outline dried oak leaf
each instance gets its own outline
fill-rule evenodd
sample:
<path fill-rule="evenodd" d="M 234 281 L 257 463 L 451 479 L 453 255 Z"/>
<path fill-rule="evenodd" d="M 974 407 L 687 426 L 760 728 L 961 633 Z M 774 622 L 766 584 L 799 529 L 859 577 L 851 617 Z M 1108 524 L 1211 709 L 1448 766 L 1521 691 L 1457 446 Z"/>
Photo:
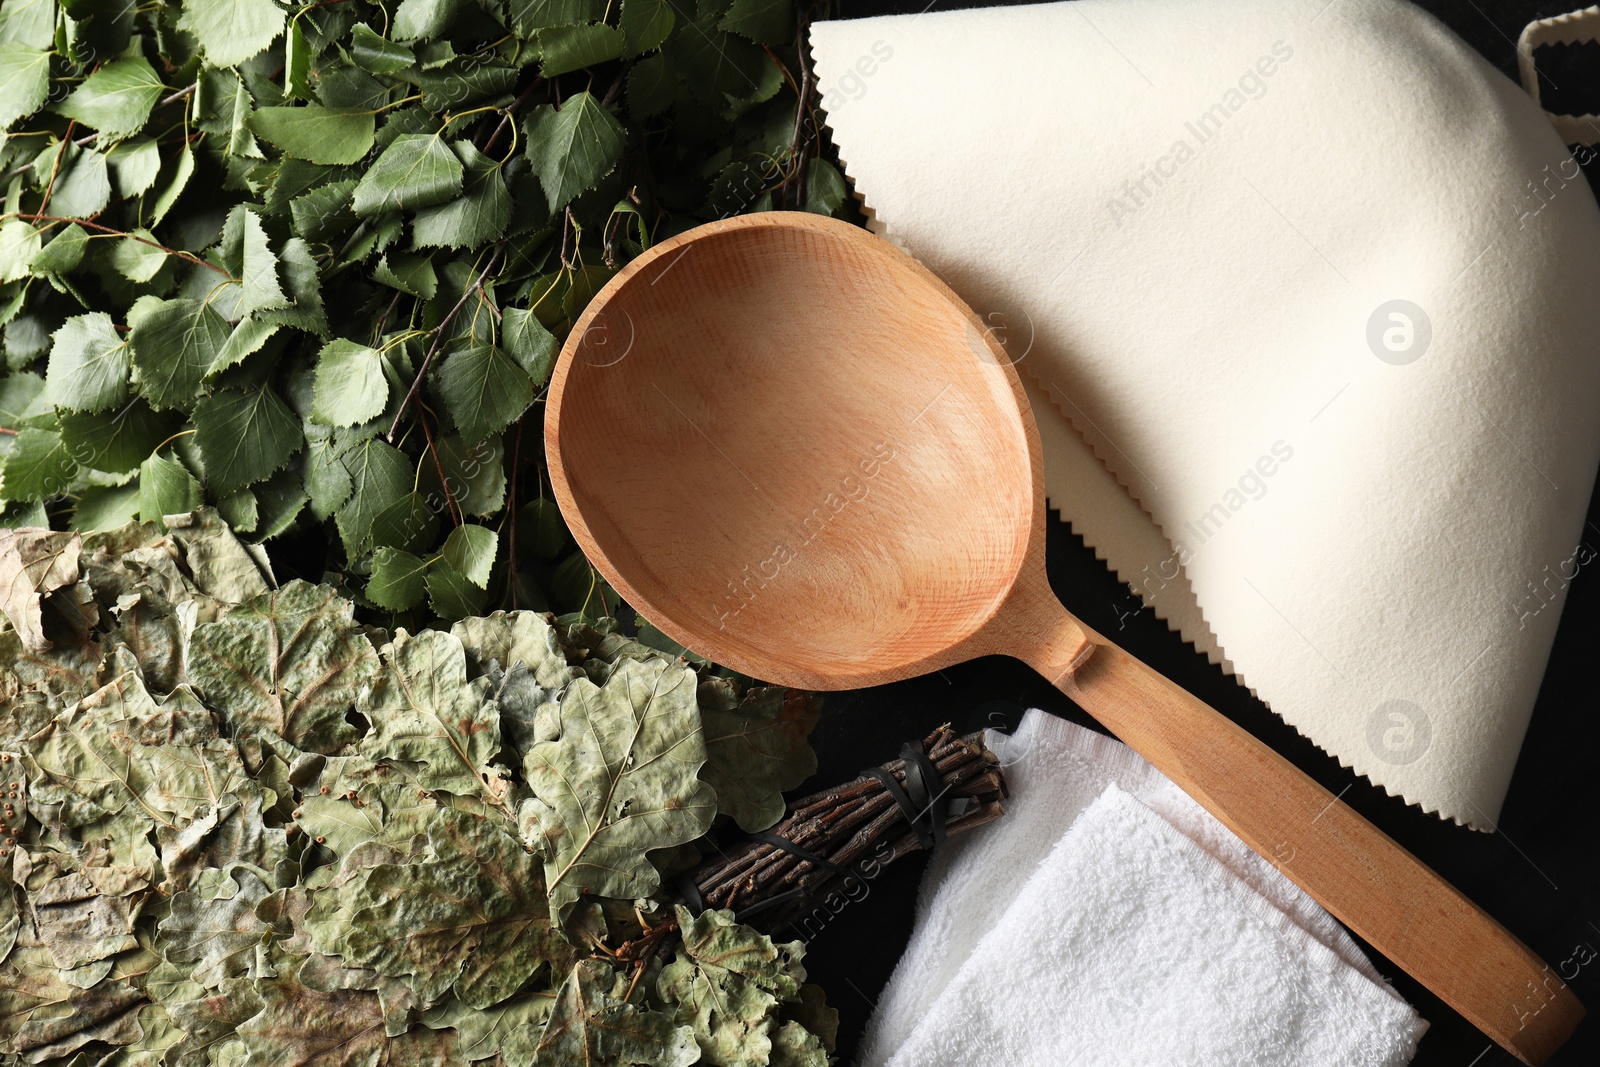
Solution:
<path fill-rule="evenodd" d="M 782 819 L 786 810 L 782 792 L 796 787 L 817 770 L 817 760 L 807 738 L 820 717 L 820 699 L 813 694 L 776 687 L 747 689 L 741 701 L 730 681 L 716 677 L 700 685 L 698 697 L 708 759 L 701 775 L 715 789 L 719 810 L 733 817 L 744 831 L 751 833 L 768 829 Z"/>
<path fill-rule="evenodd" d="M 140 902 L 136 894 L 149 884 L 141 879 L 123 879 L 123 883 L 104 887 L 112 891 L 103 893 L 89 874 L 81 870 L 63 870 L 51 863 L 36 868 L 29 882 L 28 902 L 38 943 L 48 951 L 58 970 L 67 971 L 138 948 L 133 929 Z M 100 874 L 111 873 L 102 867 Z"/>
<path fill-rule="evenodd" d="M 240 731 L 269 730 L 308 751 L 331 753 L 356 740 L 360 734 L 345 717 L 378 675 L 378 659 L 370 641 L 353 619 L 353 604 L 330 587 L 294 580 L 278 590 L 247 600 L 218 620 L 196 628 L 189 652 L 189 676 L 206 700 Z"/>
<path fill-rule="evenodd" d="M 690 1027 L 677 1025 L 668 1014 L 643 1008 L 613 995 L 614 979 L 612 971 L 600 960 L 588 959 L 576 964 L 560 991 L 556 1004 L 539 1040 L 530 1051 L 520 1042 L 508 1042 L 503 1054 L 508 1067 L 569 1067 L 576 1064 L 605 1064 L 620 1067 L 685 1067 L 700 1060 L 700 1051 Z"/>
<path fill-rule="evenodd" d="M 771 1054 L 767 1063 L 768 1067 L 828 1067 L 833 1061 L 828 1049 L 819 1037 L 794 1020 L 787 1020 L 772 1035 Z"/>
<path fill-rule="evenodd" d="M 167 915 L 161 920 L 158 930 L 159 943 L 168 962 L 189 968 L 192 979 L 208 989 L 216 989 L 228 978 L 257 977 L 256 951 L 269 927 L 257 916 L 256 907 L 272 891 L 258 873 L 242 865 L 228 869 L 229 891 L 225 894 L 186 890 L 172 897 Z"/>
<path fill-rule="evenodd" d="M 126 668 L 105 685 L 56 717 L 42 737 L 30 739 L 28 757 L 35 772 L 106 813 L 134 815 L 148 831 L 150 823 L 173 830 L 184 828 L 203 811 L 215 809 L 223 797 L 249 785 L 235 749 L 216 734 L 210 715 L 187 688 L 179 687 L 161 705 L 156 703 L 125 656 L 118 657 Z"/>
<path fill-rule="evenodd" d="M 258 1013 L 238 1025 L 238 1032 L 252 1064 L 270 1064 L 276 1067 L 454 1067 L 462 1061 L 454 1031 L 415 1027 L 393 1038 L 386 1033 L 384 1012 L 375 991 L 347 989 L 321 991 L 303 985 L 297 971 L 255 984 L 264 1005 Z"/>
<path fill-rule="evenodd" d="M 801 944 L 775 944 L 770 937 L 735 922 L 729 911 L 708 911 L 695 918 L 682 906 L 675 909 L 683 938 L 677 958 L 663 969 L 657 980 L 658 997 L 675 1008 L 675 1020 L 691 1027 L 706 1062 L 727 1067 L 765 1067 L 772 1052 L 780 1002 L 796 1000 L 805 975 L 800 963 Z"/>
<path fill-rule="evenodd" d="M 35 653 L 49 651 L 51 644 L 44 632 L 42 604 L 45 596 L 78 580 L 81 542 L 77 534 L 51 531 L 39 528 L 0 529 L 0 610 L 11 623 L 27 649 Z"/>
<path fill-rule="evenodd" d="M 525 777 L 535 796 L 521 806 L 525 835 L 543 854 L 552 915 L 559 915 L 585 893 L 628 900 L 649 895 L 658 887 L 659 875 L 645 854 L 691 841 L 705 833 L 716 813 L 715 792 L 696 777 L 706 757 L 695 698 L 695 674 L 660 657 L 650 660 L 622 660 L 602 687 L 583 677 L 570 683 L 559 709 L 559 737 L 533 745 L 524 761 Z"/>
<path fill-rule="evenodd" d="M 385 863 L 358 869 L 341 885 L 322 891 L 305 922 L 319 951 L 342 955 L 349 964 L 370 968 L 382 975 L 405 979 L 424 1006 L 436 1003 L 449 991 L 469 1007 L 485 1008 L 510 998 L 545 964 L 563 974 L 577 956 L 550 923 L 538 862 L 494 820 L 440 808 L 427 830 L 432 854 L 407 863 Z"/>
<path fill-rule="evenodd" d="M 509 814 L 505 800 L 507 789 L 505 770 L 491 765 L 501 748 L 498 707 L 487 695 L 488 679 L 468 680 L 466 654 L 461 640 L 452 634 L 430 629 L 411 636 L 402 629 L 382 651 L 384 666 L 362 710 L 373 724 L 360 749 L 367 757 L 407 762 L 419 788 L 480 800 Z"/>
<path fill-rule="evenodd" d="M 0 1050 L 17 1055 L 30 1063 L 43 1063 L 67 1056 L 92 1041 L 124 1046 L 141 1038 L 137 1012 L 148 999 L 124 977 L 109 977 L 83 990 L 63 981 L 45 947 L 18 945 L 0 972 Z"/>
<path fill-rule="evenodd" d="M 579 671 L 569 667 L 555 628 L 545 615 L 533 611 L 497 612 L 487 616 L 464 619 L 455 623 L 451 631 L 461 642 L 477 673 L 484 673 L 493 663 L 503 671 L 509 671 L 518 664 L 524 665 L 543 688 L 554 689 L 562 688 Z"/>
<path fill-rule="evenodd" d="M 555 736 L 559 700 L 572 680 L 583 675 L 582 669 L 570 666 L 551 617 L 528 610 L 461 620 L 450 631 L 461 639 L 475 673 L 490 680 L 490 694 L 499 706 L 502 736 L 511 758 L 520 763 L 534 743 Z"/>

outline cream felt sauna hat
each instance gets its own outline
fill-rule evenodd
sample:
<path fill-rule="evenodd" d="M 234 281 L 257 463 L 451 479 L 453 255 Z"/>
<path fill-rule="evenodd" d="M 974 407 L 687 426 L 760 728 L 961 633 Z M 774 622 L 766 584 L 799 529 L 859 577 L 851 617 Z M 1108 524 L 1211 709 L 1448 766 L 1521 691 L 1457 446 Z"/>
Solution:
<path fill-rule="evenodd" d="M 994 326 L 1034 393 L 1052 505 L 1145 602 L 1317 744 L 1396 795 L 1465 824 L 1493 828 L 1556 631 L 1566 583 L 1590 555 L 1580 542 L 1600 446 L 1600 211 L 1566 149 L 1535 102 L 1428 15 L 1400 0 L 1076 0 L 1069 2 L 816 24 L 810 45 L 833 139 L 878 229 L 933 269 Z M 1129 600 L 1083 618 L 1110 634 Z"/>

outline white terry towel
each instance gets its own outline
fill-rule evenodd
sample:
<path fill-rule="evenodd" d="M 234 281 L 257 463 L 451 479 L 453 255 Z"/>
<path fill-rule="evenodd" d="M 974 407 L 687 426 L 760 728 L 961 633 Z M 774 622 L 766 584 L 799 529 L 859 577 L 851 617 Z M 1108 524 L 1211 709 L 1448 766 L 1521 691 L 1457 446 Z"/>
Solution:
<path fill-rule="evenodd" d="M 1358 773 L 1427 810 L 1488 830 L 1497 818 L 1579 553 L 1599 449 L 1600 213 L 1576 165 L 1537 103 L 1427 14 L 1403 0 L 1075 0 L 1053 3 L 816 23 L 810 41 L 833 140 L 878 229 L 934 270 L 989 323 L 1033 388 L 1051 505 L 1159 615 L 1252 688 L 1279 715 Z M 1120 603 L 1085 616 L 1091 627 L 1114 633 Z"/>
<path fill-rule="evenodd" d="M 914 937 L 879 1003 L 863 1043 L 861 1067 L 931 1067 L 982 1062 L 1044 1067 L 1117 1065 L 1395 1067 L 1409 1062 L 1427 1025 L 1379 976 L 1347 934 L 1325 911 L 1131 750 L 1113 740 L 1034 710 L 1011 737 L 991 732 L 988 740 L 1005 766 L 1012 793 L 1006 816 L 981 833 L 952 840 L 933 861 L 924 881 Z"/>

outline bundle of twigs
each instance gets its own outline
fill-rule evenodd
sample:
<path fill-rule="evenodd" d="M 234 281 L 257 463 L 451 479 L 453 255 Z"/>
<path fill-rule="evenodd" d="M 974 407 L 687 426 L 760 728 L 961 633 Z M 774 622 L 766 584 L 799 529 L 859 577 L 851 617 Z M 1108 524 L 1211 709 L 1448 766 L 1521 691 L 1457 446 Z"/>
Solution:
<path fill-rule="evenodd" d="M 756 834 L 704 862 L 677 881 L 680 890 L 691 906 L 733 909 L 739 921 L 775 932 L 791 926 L 801 937 L 810 937 L 850 900 L 862 898 L 884 866 L 905 855 L 1000 817 L 1006 790 L 1002 769 L 979 733 L 959 737 L 946 724 L 920 742 L 904 745 L 901 758 L 868 770 L 854 780 L 791 802 L 787 816 L 769 832 Z"/>

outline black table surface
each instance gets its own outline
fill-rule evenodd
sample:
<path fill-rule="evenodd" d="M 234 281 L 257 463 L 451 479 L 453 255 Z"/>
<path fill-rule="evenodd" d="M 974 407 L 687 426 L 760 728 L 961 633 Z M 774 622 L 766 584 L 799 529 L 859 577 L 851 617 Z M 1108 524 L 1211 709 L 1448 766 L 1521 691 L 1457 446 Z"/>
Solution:
<path fill-rule="evenodd" d="M 1480 833 L 1428 815 L 1342 768 L 1146 611 L 1129 614 L 1131 595 L 1064 524 L 1052 521 L 1047 553 L 1050 581 L 1066 607 L 1269 744 L 1467 894 L 1567 976 L 1580 999 L 1600 1011 L 1600 808 L 1596 765 L 1600 760 L 1600 718 L 1596 714 L 1596 651 L 1600 646 L 1600 580 L 1583 570 L 1573 579 L 1552 654 L 1496 833 Z M 1014 725 L 1026 707 L 1040 707 L 1086 726 L 1095 723 L 1021 662 L 995 656 L 898 684 L 830 695 L 814 739 L 821 765 L 815 782 L 842 781 L 866 764 L 893 758 L 900 743 L 947 721 L 961 730 Z M 923 861 L 914 857 L 884 871 L 863 899 L 844 908 L 808 945 L 807 966 L 841 1014 L 839 1053 L 850 1063 L 871 1010 L 910 936 Z M 1423 5 L 1508 75 L 1515 76 L 1515 40 L 1526 22 L 1581 6 L 1576 0 L 1425 0 Z M 1517 1062 L 1386 959 L 1367 950 L 1376 966 L 1431 1025 L 1413 1062 L 1420 1067 L 1499 1067 Z M 1600 1024 L 1590 1018 L 1549 1063 L 1558 1067 L 1600 1065 Z M 928 0 L 841 0 L 837 18 L 916 11 Z M 1599 50 L 1552 58 L 1579 74 L 1582 90 L 1600 85 Z M 1574 96 L 1574 82 L 1551 71 L 1569 110 L 1600 113 L 1600 90 Z M 1600 548 L 1600 501 L 1592 500 L 1585 537 L 1591 555 Z M 943 8 L 981 6 L 966 0 L 936 0 Z M 1546 101 L 1556 106 L 1555 90 L 1546 87 Z"/>

